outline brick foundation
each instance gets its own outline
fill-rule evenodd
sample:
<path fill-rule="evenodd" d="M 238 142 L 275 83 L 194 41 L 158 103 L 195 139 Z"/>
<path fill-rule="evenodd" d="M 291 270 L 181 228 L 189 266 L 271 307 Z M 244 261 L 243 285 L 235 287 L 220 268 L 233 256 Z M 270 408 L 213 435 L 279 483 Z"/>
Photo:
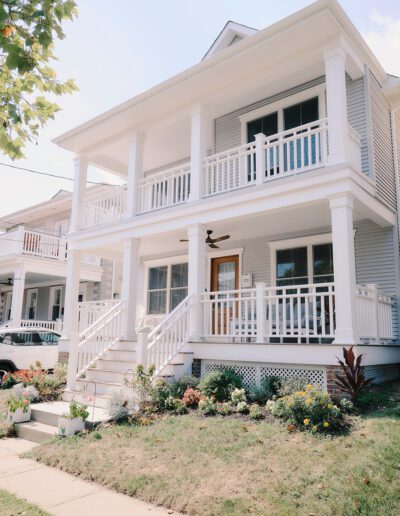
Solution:
<path fill-rule="evenodd" d="M 200 378 L 201 376 L 201 359 L 194 358 L 192 364 L 192 372 L 193 376 Z"/>
<path fill-rule="evenodd" d="M 342 369 L 338 366 L 326 366 L 326 374 L 327 390 L 330 394 L 339 396 L 345 396 L 345 394 L 341 391 L 339 387 L 335 382 L 337 373 L 342 374 Z"/>

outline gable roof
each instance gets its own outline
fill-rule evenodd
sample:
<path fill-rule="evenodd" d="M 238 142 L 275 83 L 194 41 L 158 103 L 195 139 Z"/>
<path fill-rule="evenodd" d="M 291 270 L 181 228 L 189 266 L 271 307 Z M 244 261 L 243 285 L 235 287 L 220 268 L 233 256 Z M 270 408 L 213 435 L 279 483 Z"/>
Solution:
<path fill-rule="evenodd" d="M 258 32 L 258 29 L 253 28 L 230 20 L 226 24 L 202 59 L 203 60 L 213 55 L 217 52 L 224 49 L 241 40 Z"/>

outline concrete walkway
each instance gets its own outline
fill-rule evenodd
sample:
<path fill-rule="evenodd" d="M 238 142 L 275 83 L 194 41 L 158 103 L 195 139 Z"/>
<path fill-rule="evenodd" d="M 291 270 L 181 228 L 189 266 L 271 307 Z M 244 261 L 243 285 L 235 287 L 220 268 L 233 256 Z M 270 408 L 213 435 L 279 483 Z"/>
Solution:
<path fill-rule="evenodd" d="M 0 488 L 6 490 L 56 516 L 78 516 L 92 514 L 97 516 L 124 515 L 142 516 L 151 514 L 162 515 L 178 513 L 153 506 L 144 502 L 122 495 L 93 483 L 82 480 L 59 470 L 48 467 L 33 460 L 20 458 L 19 455 L 32 449 L 36 444 L 22 439 L 12 438 L 0 441 Z"/>

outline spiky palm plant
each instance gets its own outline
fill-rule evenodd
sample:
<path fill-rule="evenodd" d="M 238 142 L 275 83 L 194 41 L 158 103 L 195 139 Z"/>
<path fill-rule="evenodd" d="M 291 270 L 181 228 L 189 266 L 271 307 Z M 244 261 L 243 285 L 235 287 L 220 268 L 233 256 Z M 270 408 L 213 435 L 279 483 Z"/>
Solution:
<path fill-rule="evenodd" d="M 343 374 L 336 374 L 336 378 L 335 382 L 340 388 L 344 392 L 348 393 L 351 397 L 352 401 L 355 403 L 361 391 L 372 384 L 373 379 L 366 379 L 362 371 L 362 367 L 361 363 L 363 357 L 362 353 L 356 357 L 353 351 L 353 345 L 349 349 L 343 348 L 343 355 L 344 361 L 338 358 L 338 362 L 342 368 Z"/>

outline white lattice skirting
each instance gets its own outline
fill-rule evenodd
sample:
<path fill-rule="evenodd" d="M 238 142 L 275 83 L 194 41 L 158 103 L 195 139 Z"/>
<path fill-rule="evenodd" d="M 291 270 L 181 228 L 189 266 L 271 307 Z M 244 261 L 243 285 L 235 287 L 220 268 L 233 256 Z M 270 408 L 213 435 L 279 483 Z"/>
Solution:
<path fill-rule="evenodd" d="M 249 387 L 259 385 L 262 379 L 268 376 L 275 376 L 288 379 L 293 378 L 305 378 L 311 383 L 318 386 L 322 389 L 326 390 L 327 386 L 326 375 L 326 371 L 324 367 L 312 366 L 301 366 L 282 364 L 254 363 L 244 362 L 223 361 L 208 360 L 202 360 L 201 365 L 201 377 L 214 370 L 219 370 L 229 368 L 233 369 L 236 373 L 242 376 L 244 384 Z"/>
<path fill-rule="evenodd" d="M 373 365 L 365 367 L 365 377 L 368 379 L 373 378 L 375 383 L 382 383 L 386 381 L 394 380 L 399 378 L 399 366 L 396 364 L 389 364 L 387 365 Z"/>

